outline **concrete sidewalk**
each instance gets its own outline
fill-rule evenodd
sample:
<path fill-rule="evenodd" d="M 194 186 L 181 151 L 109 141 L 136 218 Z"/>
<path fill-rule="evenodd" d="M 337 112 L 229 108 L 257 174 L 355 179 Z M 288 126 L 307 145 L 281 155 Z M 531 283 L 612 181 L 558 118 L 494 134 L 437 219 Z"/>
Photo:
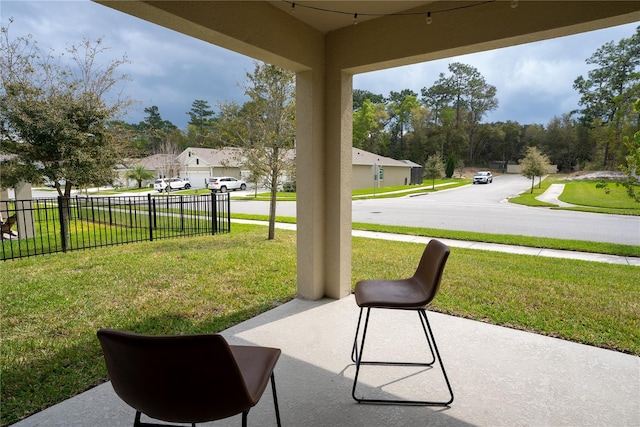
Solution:
<path fill-rule="evenodd" d="M 539 196 L 536 197 L 536 199 L 544 202 L 554 204 L 560 207 L 572 207 L 577 205 L 570 204 L 562 201 L 558 198 L 564 190 L 564 184 L 551 184 L 545 192 Z"/>
<path fill-rule="evenodd" d="M 640 359 L 634 356 L 452 316 L 430 312 L 429 317 L 455 396 L 454 402 L 447 408 L 357 404 L 350 396 L 355 367 L 349 358 L 359 310 L 351 296 L 340 300 L 308 301 L 297 299 L 222 332 L 231 343 L 280 347 L 283 352 L 275 373 L 283 426 L 303 427 L 368 426 L 525 426 L 640 426 Z M 16 423 L 14 427 L 69 427 L 80 426 L 103 427 L 132 426 L 134 412 L 115 395 L 110 383 L 106 383 Z M 372 315 L 367 349 L 388 360 L 394 358 L 401 349 L 413 361 L 427 352 L 417 316 L 412 312 L 377 310 Z M 407 398 L 427 395 L 432 398 L 441 398 L 446 389 L 440 369 L 416 370 L 412 367 L 382 372 L 379 367 L 363 367 L 361 374 L 364 392 Z M 268 388 L 259 404 L 249 412 L 249 426 L 275 426 L 271 392 Z M 240 417 L 236 417 L 200 425 L 207 426 L 240 426 Z"/>

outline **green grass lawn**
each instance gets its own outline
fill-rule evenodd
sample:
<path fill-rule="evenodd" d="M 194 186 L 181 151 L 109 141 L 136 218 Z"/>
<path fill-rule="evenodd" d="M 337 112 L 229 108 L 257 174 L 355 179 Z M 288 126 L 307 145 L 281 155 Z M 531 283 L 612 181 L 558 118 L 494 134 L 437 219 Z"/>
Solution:
<path fill-rule="evenodd" d="M 559 174 L 557 175 L 550 175 L 539 184 L 537 178 L 533 190 L 528 190 L 522 193 L 518 197 L 510 198 L 508 202 L 535 207 L 549 207 L 555 209 L 584 211 L 598 213 L 629 215 L 640 216 L 640 205 L 627 195 L 625 188 L 609 181 L 609 194 L 602 189 L 596 188 L 597 181 L 569 181 L 565 179 L 566 175 Z M 558 200 L 575 205 L 575 207 L 557 207 L 557 205 L 544 202 L 534 199 L 546 191 L 551 184 L 564 184 L 564 189 Z"/>
<path fill-rule="evenodd" d="M 602 189 L 596 187 L 597 183 L 592 181 L 584 182 L 569 181 L 565 183 L 564 190 L 559 199 L 567 203 L 578 205 L 603 208 L 629 210 L 640 209 L 640 205 L 628 196 L 625 188 L 612 182 L 609 183 L 608 187 L 610 191 L 607 193 Z"/>
<path fill-rule="evenodd" d="M 6 425 L 105 381 L 106 372 L 95 332 L 100 326 L 153 334 L 217 332 L 295 298 L 296 289 L 296 232 L 277 230 L 275 241 L 266 240 L 266 226 L 234 224 L 232 234 L 163 240 L 22 259 L 5 262 L 0 272 L 2 308 L 1 379 L 2 425 Z M 434 310 L 629 353 L 640 355 L 640 290 L 638 286 L 639 267 L 536 257 L 453 248 L 443 279 L 441 292 L 433 305 Z M 353 238 L 352 279 L 405 277 L 412 273 L 424 247 L 420 244 Z"/>

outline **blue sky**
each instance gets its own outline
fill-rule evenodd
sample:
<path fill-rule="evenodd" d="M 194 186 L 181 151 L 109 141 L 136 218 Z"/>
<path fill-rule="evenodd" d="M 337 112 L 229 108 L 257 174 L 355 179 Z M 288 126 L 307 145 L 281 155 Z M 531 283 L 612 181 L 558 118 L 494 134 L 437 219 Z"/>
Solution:
<path fill-rule="evenodd" d="M 239 86 L 254 68 L 252 59 L 121 13 L 87 0 L 61 1 L 1 0 L 0 5 L 0 21 L 4 27 L 12 17 L 14 21 L 9 30 L 12 36 L 31 34 L 42 48 L 52 48 L 61 53 L 66 46 L 79 42 L 84 38 L 91 40 L 102 38 L 109 51 L 102 59 L 127 57 L 132 62 L 119 69 L 132 77 L 119 88 L 138 103 L 123 120 L 134 123 L 144 120 L 144 107 L 158 106 L 161 116 L 184 129 L 189 119 L 187 112 L 196 98 L 206 100 L 214 109 L 218 102 L 232 101 L 245 102 L 243 91 Z M 387 95 L 392 91 L 410 89 L 419 94 L 421 89 L 432 85 L 451 62 L 460 62 L 475 66 L 489 84 L 496 86 L 499 108 L 485 117 L 485 122 L 513 120 L 522 124 L 535 123 L 546 125 L 552 118 L 578 108 L 579 96 L 572 86 L 578 76 L 587 74 L 589 67 L 585 61 L 603 44 L 632 36 L 639 23 L 635 23 L 578 35 L 381 71 L 353 76 L 354 88 Z"/>

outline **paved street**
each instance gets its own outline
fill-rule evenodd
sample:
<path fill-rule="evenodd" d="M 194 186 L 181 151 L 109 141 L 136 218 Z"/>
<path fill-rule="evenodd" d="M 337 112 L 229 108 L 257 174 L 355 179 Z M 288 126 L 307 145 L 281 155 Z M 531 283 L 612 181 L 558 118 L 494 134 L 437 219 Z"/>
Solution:
<path fill-rule="evenodd" d="M 491 185 L 473 185 L 416 196 L 408 196 L 396 198 L 355 200 L 352 205 L 352 221 L 357 222 L 396 225 L 502 234 L 520 235 L 636 245 L 640 245 L 640 217 L 634 216 L 611 215 L 527 207 L 508 203 L 507 198 L 529 189 L 531 184 L 529 180 L 519 175 L 503 175 L 495 178 Z M 268 214 L 268 203 L 262 202 L 232 200 L 232 213 Z M 296 216 L 296 202 L 277 202 L 277 216 Z"/>

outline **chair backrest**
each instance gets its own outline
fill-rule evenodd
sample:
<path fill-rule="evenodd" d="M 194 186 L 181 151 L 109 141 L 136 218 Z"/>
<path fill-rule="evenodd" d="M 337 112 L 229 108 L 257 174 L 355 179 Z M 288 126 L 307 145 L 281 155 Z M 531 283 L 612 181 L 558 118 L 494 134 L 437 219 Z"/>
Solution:
<path fill-rule="evenodd" d="M 421 284 L 425 291 L 427 296 L 427 304 L 431 302 L 435 297 L 439 288 L 444 268 L 450 253 L 450 249 L 446 244 L 432 238 L 427 245 L 424 251 L 417 269 L 413 277 Z"/>
<path fill-rule="evenodd" d="M 199 423 L 228 417 L 242 412 L 251 408 L 251 401 L 241 373 L 226 340 L 217 334 L 170 336 L 148 336 L 101 328 L 97 334 L 103 350 L 107 368 L 114 390 L 124 401 L 135 409 L 153 418 L 165 421 Z"/>

